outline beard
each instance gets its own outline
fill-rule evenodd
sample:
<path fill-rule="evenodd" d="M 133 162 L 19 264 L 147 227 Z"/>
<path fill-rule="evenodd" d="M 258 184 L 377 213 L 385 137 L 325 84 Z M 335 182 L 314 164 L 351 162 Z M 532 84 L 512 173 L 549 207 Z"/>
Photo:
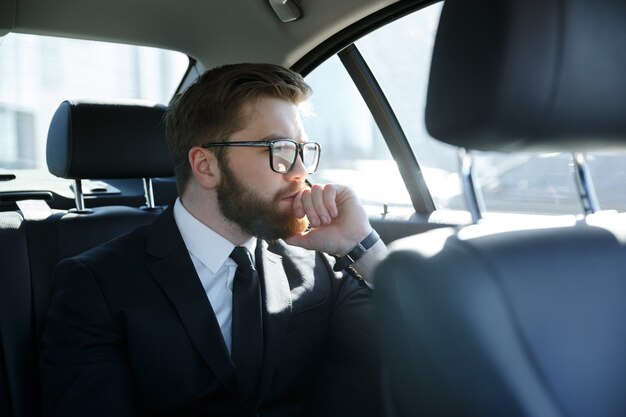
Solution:
<path fill-rule="evenodd" d="M 238 179 L 225 161 L 223 161 L 221 168 L 223 174 L 217 189 L 218 204 L 223 215 L 237 225 L 241 230 L 250 235 L 264 240 L 271 241 L 287 238 L 306 231 L 310 225 L 305 216 L 301 219 L 296 218 L 292 208 L 280 209 L 279 204 L 282 199 L 300 190 L 305 185 L 299 184 L 277 192 L 271 199 L 267 200 L 258 192 L 247 187 Z"/>

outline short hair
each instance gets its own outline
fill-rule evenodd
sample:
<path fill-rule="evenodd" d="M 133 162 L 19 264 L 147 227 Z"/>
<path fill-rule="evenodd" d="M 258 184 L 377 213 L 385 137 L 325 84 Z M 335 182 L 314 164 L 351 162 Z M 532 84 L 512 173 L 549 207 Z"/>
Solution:
<path fill-rule="evenodd" d="M 297 105 L 305 101 L 310 97 L 312 90 L 298 73 L 277 65 L 256 63 L 244 63 L 221 66 L 207 71 L 202 75 L 184 92 L 175 96 L 171 101 L 166 112 L 165 118 L 167 142 L 175 165 L 175 173 L 178 192 L 182 196 L 191 174 L 191 167 L 188 160 L 188 152 L 192 147 L 213 141 L 224 140 L 233 133 L 245 127 L 244 106 L 252 100 L 261 97 L 279 98 Z M 216 157 L 222 161 L 226 148 L 216 148 Z"/>

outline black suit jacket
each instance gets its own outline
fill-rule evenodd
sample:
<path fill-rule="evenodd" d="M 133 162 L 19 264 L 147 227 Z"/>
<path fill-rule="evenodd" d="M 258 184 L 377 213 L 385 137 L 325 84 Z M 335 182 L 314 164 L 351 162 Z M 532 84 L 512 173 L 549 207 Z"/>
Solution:
<path fill-rule="evenodd" d="M 374 374 L 377 366 L 377 351 L 371 289 L 351 276 L 332 273 L 331 259 L 324 255 L 279 243 L 270 244 L 260 241 L 256 252 L 257 266 L 261 277 L 264 308 L 264 357 L 257 399 L 254 404 L 245 404 L 239 398 L 234 368 L 212 309 L 176 225 L 171 207 L 153 223 L 75 257 L 61 262 L 55 271 L 49 313 L 42 343 L 41 370 L 45 414 L 50 416 L 213 415 L 220 416 L 257 414 L 271 416 L 301 415 L 322 362 L 333 363 Z"/>

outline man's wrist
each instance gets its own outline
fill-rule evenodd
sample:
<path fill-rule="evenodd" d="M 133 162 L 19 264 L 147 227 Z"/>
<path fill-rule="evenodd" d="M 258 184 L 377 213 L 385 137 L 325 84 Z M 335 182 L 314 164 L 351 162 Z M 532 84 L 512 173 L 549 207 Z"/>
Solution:
<path fill-rule="evenodd" d="M 335 255 L 337 260 L 333 269 L 338 272 L 344 270 L 355 263 L 365 255 L 370 248 L 380 240 L 380 238 L 376 231 L 373 229 L 363 240 L 358 243 L 344 255 Z"/>

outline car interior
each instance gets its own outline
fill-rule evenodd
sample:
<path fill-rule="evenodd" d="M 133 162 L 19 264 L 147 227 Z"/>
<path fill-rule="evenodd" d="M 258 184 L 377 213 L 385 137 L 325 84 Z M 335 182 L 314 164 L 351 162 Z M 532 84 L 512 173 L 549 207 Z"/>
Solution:
<path fill-rule="evenodd" d="M 178 197 L 162 121 L 168 100 L 209 68 L 233 62 L 271 62 L 302 72 L 318 95 L 331 94 L 319 80 L 322 69 L 338 65 L 361 104 L 346 101 L 346 111 L 328 110 L 347 120 L 367 111 L 367 123 L 359 119 L 356 133 L 373 135 L 372 152 L 388 155 L 393 174 L 369 168 L 383 166 L 378 159 L 353 175 L 344 160 L 359 154 L 362 143 L 339 149 L 331 140 L 323 144 L 322 157 L 342 162 L 327 173 L 337 172 L 336 181 L 364 182 L 365 192 L 377 182 L 391 193 L 398 184 L 407 198 L 397 205 L 393 194 L 373 203 L 365 198 L 371 224 L 393 250 L 378 270 L 375 287 L 382 339 L 381 379 L 343 363 L 322 363 L 309 403 L 310 415 L 410 416 L 621 416 L 626 415 L 626 360 L 626 328 L 619 318 L 624 312 L 626 223 L 619 204 L 611 211 L 602 183 L 592 181 L 603 164 L 618 179 L 620 166 L 608 164 L 599 152 L 623 151 L 626 134 L 626 4 L 620 0 L 552 0 L 540 2 L 513 0 L 444 1 L 392 0 L 184 2 L 0 0 L 0 92 L 27 87 L 3 84 L 3 42 L 13 34 L 76 39 L 160 48 L 183 53 L 187 63 L 174 88 L 161 102 L 123 98 L 84 99 L 71 93 L 56 102 L 38 151 L 47 177 L 36 177 L 19 165 L 3 165 L 13 143 L 1 137 L 13 129 L 8 121 L 13 100 L 0 94 L 0 416 L 27 417 L 42 415 L 37 365 L 40 336 L 44 328 L 52 273 L 58 262 L 152 221 Z M 424 105 L 411 102 L 406 112 L 395 107 L 394 94 L 416 95 L 414 85 L 388 88 L 397 75 L 374 67 L 371 57 L 386 50 L 369 46 L 365 39 L 379 32 L 392 51 L 395 35 L 383 31 L 404 20 L 411 36 L 401 53 L 422 42 L 434 43 L 434 50 L 424 55 Z M 550 186 L 551 196 L 537 213 L 492 210 L 490 197 L 507 186 L 503 179 L 522 168 L 517 157 L 537 165 L 564 159 L 570 186 Z M 418 150 L 424 155 L 446 153 L 439 161 L 453 166 L 453 175 L 426 165 Z M 424 34 L 407 19 L 433 11 L 433 30 Z M 420 145 L 413 136 L 425 131 L 440 142 Z M 395 66 L 410 78 L 418 65 Z M 507 163 L 495 164 L 498 157 L 480 152 L 505 153 Z M 424 119 L 425 127 L 409 127 L 416 118 Z M 512 200 L 521 205 L 531 200 L 523 195 Z M 524 180 L 515 176 L 516 187 L 526 188 Z M 324 117 L 324 106 L 317 104 L 318 118 Z M 525 151 L 545 155 L 530 160 Z M 557 193 L 566 188 L 573 193 L 566 198 Z M 326 124 L 320 134 L 333 132 Z M 354 132 L 343 135 L 354 141 Z"/>

